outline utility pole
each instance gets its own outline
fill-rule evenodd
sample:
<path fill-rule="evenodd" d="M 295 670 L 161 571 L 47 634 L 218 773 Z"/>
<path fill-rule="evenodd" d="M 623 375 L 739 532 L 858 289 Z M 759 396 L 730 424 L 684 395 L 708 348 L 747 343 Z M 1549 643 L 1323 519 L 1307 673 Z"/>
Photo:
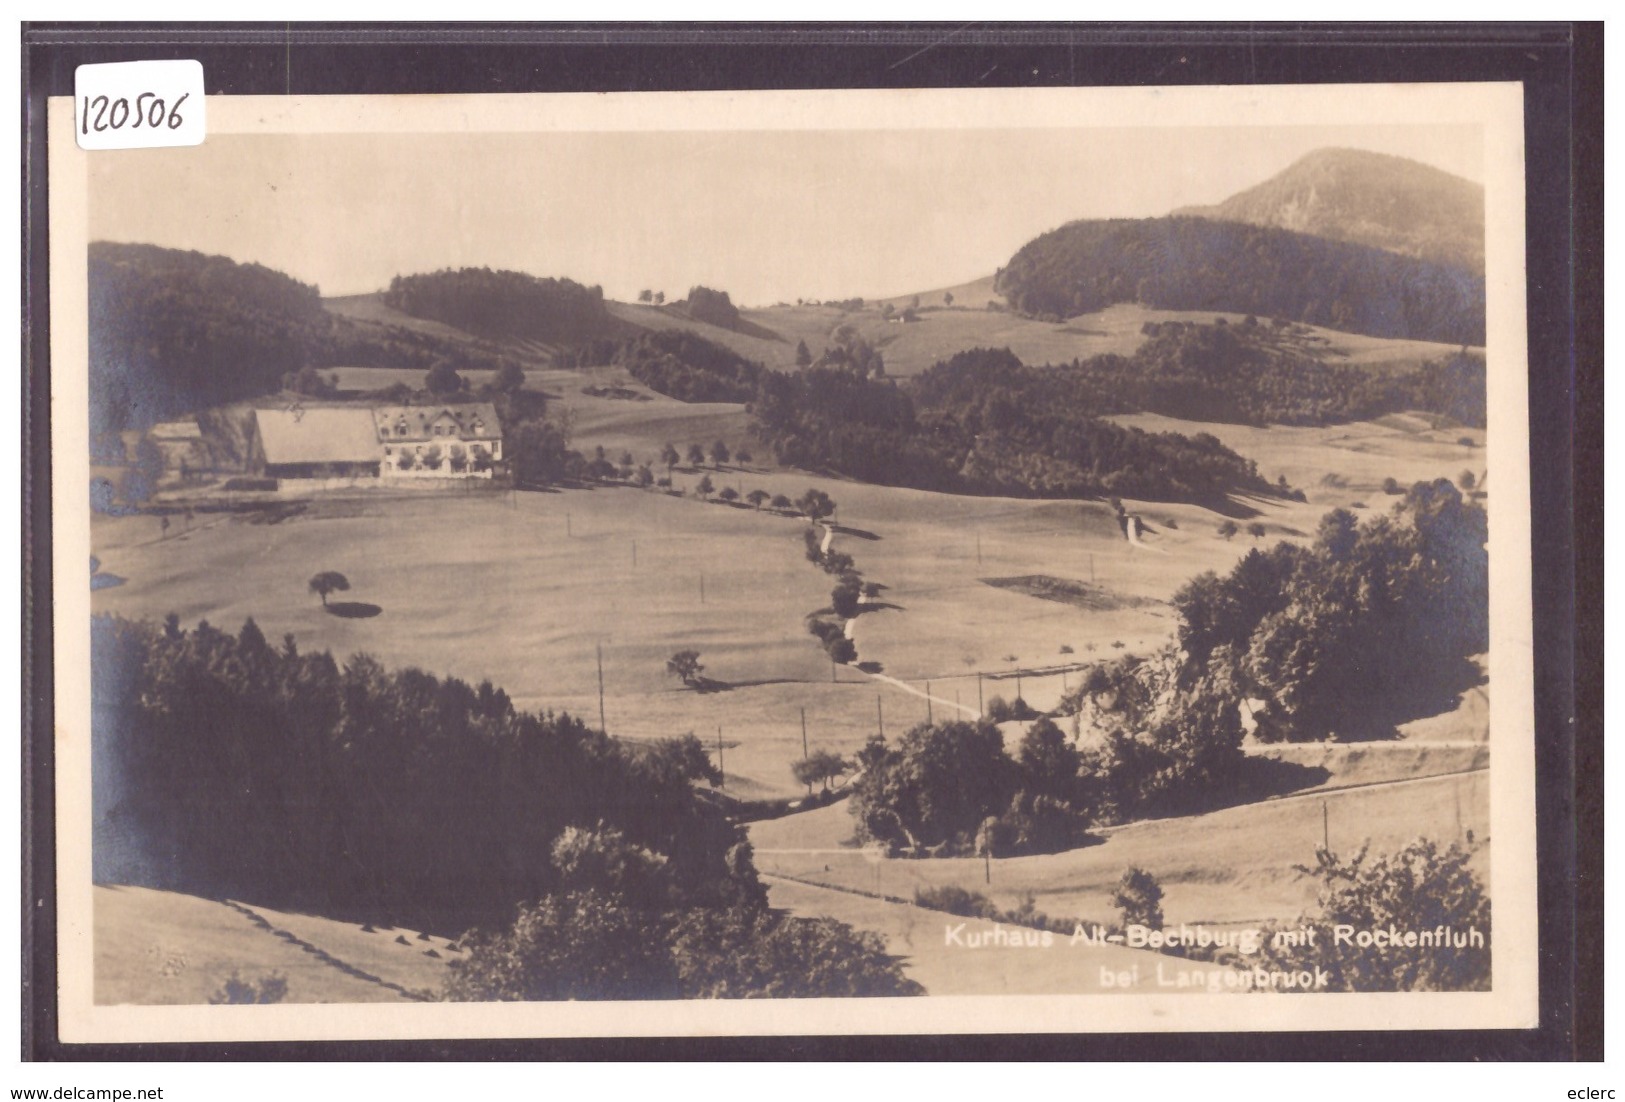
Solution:
<path fill-rule="evenodd" d="M 1022 676 L 1021 671 L 1018 666 L 1015 672 L 1016 673 L 1017 687 L 1017 698 L 1022 698 Z"/>
<path fill-rule="evenodd" d="M 601 644 L 595 646 L 597 661 L 598 697 L 600 716 L 600 728 L 607 733 L 607 725 L 605 717 L 604 689 Z"/>
<path fill-rule="evenodd" d="M 985 707 L 983 701 L 983 694 L 982 673 L 978 670 L 977 675 L 978 703 L 978 713 L 979 717 L 985 713 Z"/>
<path fill-rule="evenodd" d="M 883 709 L 881 696 L 877 693 L 877 727 L 880 737 L 884 739 Z"/>
<path fill-rule="evenodd" d="M 1330 852 L 1329 841 L 1329 814 L 1328 801 L 1323 799 L 1323 847 L 1328 853 Z"/>

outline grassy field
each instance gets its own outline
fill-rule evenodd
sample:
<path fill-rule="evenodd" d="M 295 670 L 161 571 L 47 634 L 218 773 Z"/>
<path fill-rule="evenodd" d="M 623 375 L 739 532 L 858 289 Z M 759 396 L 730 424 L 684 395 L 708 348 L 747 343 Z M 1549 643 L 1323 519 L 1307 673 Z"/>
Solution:
<path fill-rule="evenodd" d="M 1060 854 L 993 860 L 990 880 L 983 859 L 877 859 L 852 845 L 852 822 L 846 803 L 750 826 L 757 864 L 762 871 L 827 885 L 910 899 L 917 887 L 953 885 L 985 893 L 1004 907 L 1016 907 L 1030 892 L 1038 910 L 1052 916 L 1103 922 L 1117 919 L 1109 893 L 1127 868 L 1138 865 L 1156 876 L 1165 890 L 1163 909 L 1167 921 L 1217 925 L 1291 919 L 1313 907 L 1316 884 L 1292 867 L 1311 863 L 1324 831 L 1334 850 L 1347 855 L 1368 841 L 1376 852 L 1395 849 L 1417 836 L 1456 840 L 1470 830 L 1477 839 L 1488 841 L 1488 772 L 1478 771 L 1282 798 L 1191 817 L 1150 821 L 1104 830 L 1100 843 Z M 850 895 L 826 895 L 834 916 L 850 922 L 840 904 Z M 1480 875 L 1488 877 L 1487 846 L 1474 859 Z"/>
<path fill-rule="evenodd" d="M 233 972 L 246 981 L 259 981 L 278 972 L 287 982 L 286 1002 L 398 1002 L 409 998 L 403 992 L 438 991 L 449 961 L 457 956 L 443 937 L 421 936 L 415 931 L 384 927 L 365 933 L 359 925 L 138 887 L 99 886 L 94 889 L 94 991 L 97 1004 L 202 1004 L 219 991 Z"/>

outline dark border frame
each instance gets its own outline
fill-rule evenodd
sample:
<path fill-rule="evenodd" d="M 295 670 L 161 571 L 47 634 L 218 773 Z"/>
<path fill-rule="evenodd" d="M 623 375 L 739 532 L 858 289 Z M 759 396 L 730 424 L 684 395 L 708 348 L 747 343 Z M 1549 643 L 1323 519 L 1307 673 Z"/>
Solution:
<path fill-rule="evenodd" d="M 24 1060 L 206 1060 L 821 1059 L 1539 1060 L 1602 1059 L 1602 31 L 1601 24 L 570 24 L 34 24 L 23 24 L 23 485 L 22 1008 Z M 1518 80 L 1525 86 L 1527 228 L 1540 940 L 1540 1027 L 1525 1031 L 854 1037 L 64 1045 L 57 1039 L 54 824 L 48 205 L 44 125 L 46 96 L 70 94 L 78 64 L 154 58 L 198 58 L 211 95 L 525 92 L 560 91 L 1250 84 Z"/>

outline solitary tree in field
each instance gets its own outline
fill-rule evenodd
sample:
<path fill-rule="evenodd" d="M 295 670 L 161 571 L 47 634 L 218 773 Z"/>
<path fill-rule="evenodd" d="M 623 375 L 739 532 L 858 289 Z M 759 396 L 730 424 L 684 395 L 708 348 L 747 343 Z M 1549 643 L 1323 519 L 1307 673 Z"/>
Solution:
<path fill-rule="evenodd" d="M 1463 470 L 1458 478 L 1458 484 L 1464 491 L 1472 491 L 1476 485 L 1476 475 L 1470 470 Z"/>
<path fill-rule="evenodd" d="M 649 466 L 645 463 L 637 468 L 633 479 L 636 485 L 643 488 L 647 488 L 654 483 L 654 476 Z"/>
<path fill-rule="evenodd" d="M 668 468 L 668 478 L 680 459 L 680 454 L 672 443 L 667 442 L 662 449 L 660 458 L 662 463 Z"/>
<path fill-rule="evenodd" d="M 686 454 L 687 460 L 690 466 L 696 468 L 703 465 L 705 458 L 704 449 L 697 443 L 693 443 L 689 445 Z"/>
<path fill-rule="evenodd" d="M 713 483 L 709 475 L 704 475 L 696 487 L 696 492 L 704 499 L 708 499 L 709 495 L 714 492 L 715 488 Z"/>
<path fill-rule="evenodd" d="M 804 339 L 798 342 L 795 355 L 795 362 L 798 367 L 804 368 L 808 366 L 812 363 L 812 357 L 809 349 Z"/>
<path fill-rule="evenodd" d="M 714 466 L 720 469 L 722 465 L 728 462 L 731 456 L 730 450 L 724 441 L 719 439 L 712 444 L 710 450 L 710 456 Z"/>
<path fill-rule="evenodd" d="M 348 580 L 343 574 L 331 571 L 324 571 L 313 576 L 309 583 L 309 590 L 320 595 L 324 609 L 327 605 L 327 598 L 330 593 L 347 591 L 351 588 Z"/>
<path fill-rule="evenodd" d="M 767 492 L 759 488 L 749 492 L 746 496 L 746 500 L 753 505 L 758 512 L 764 503 L 768 501 L 770 496 Z"/>
<path fill-rule="evenodd" d="M 1227 540 L 1233 538 L 1238 532 L 1238 528 L 1234 521 L 1227 519 L 1220 524 L 1217 529 L 1218 535 Z"/>
<path fill-rule="evenodd" d="M 753 454 L 745 448 L 741 448 L 734 455 L 735 462 L 742 465 L 751 463 L 753 459 Z"/>
<path fill-rule="evenodd" d="M 653 299 L 653 291 L 649 289 L 644 289 L 639 292 L 638 299 L 639 303 L 652 303 Z"/>
<path fill-rule="evenodd" d="M 777 494 L 772 497 L 770 504 L 773 509 L 782 511 L 792 509 L 792 502 L 785 494 Z"/>
<path fill-rule="evenodd" d="M 668 675 L 675 676 L 691 687 L 704 669 L 698 651 L 686 649 L 674 653 L 668 661 L 666 667 Z"/>
<path fill-rule="evenodd" d="M 722 489 L 719 494 L 720 499 L 726 502 L 732 503 L 738 499 L 739 495 L 737 491 L 734 487 L 729 486 Z"/>
<path fill-rule="evenodd" d="M 954 297 L 951 291 L 949 292 L 945 292 L 943 297 L 945 306 L 951 307 L 954 301 Z"/>
<path fill-rule="evenodd" d="M 1249 535 L 1255 540 L 1263 537 L 1266 533 L 1264 525 L 1260 522 L 1255 521 L 1249 524 L 1247 530 Z"/>

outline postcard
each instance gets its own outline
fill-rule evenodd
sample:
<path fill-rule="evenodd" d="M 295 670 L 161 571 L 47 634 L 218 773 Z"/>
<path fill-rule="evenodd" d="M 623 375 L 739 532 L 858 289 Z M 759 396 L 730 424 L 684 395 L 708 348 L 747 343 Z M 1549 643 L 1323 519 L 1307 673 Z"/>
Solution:
<path fill-rule="evenodd" d="M 1538 1018 L 1522 95 L 1518 84 L 210 98 L 199 145 L 82 150 L 72 100 L 50 101 L 50 211 L 59 977 L 64 1042 L 1532 1028 Z"/>

